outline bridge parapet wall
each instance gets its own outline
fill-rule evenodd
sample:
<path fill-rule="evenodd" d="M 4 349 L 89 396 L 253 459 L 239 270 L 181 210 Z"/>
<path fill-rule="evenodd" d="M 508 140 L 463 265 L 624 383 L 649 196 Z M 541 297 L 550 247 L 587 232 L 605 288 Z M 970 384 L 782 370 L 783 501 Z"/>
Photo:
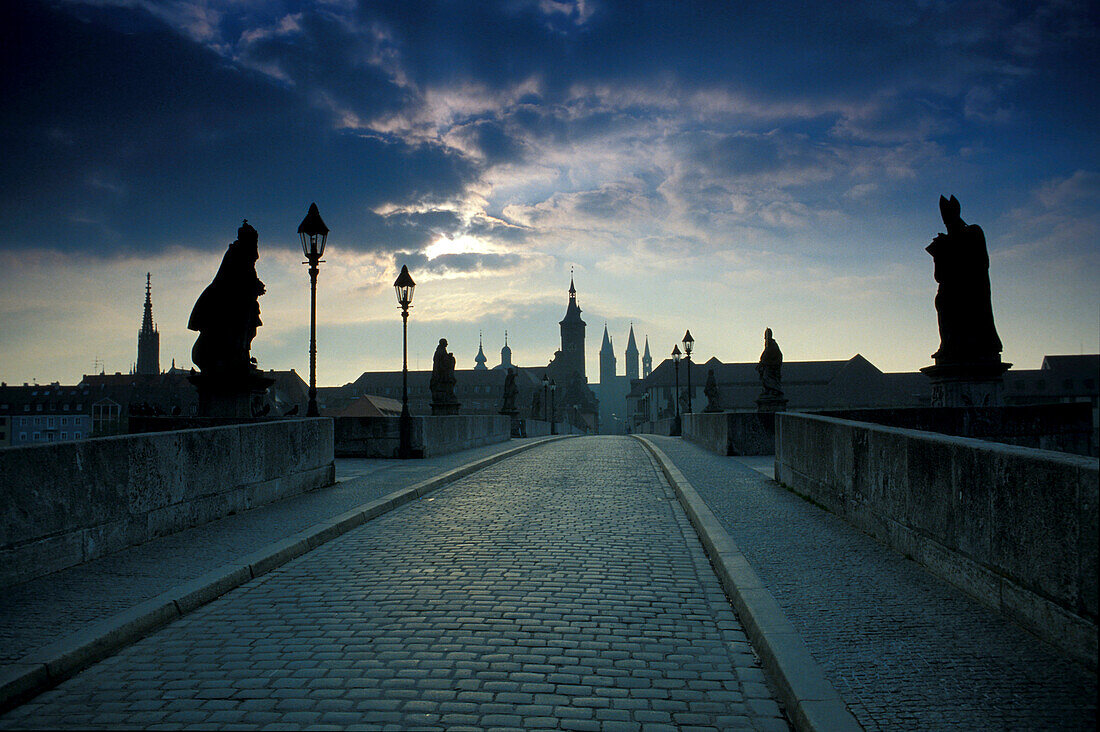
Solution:
<path fill-rule="evenodd" d="M 422 450 L 425 456 L 442 455 L 480 446 L 509 441 L 511 434 L 511 418 L 504 415 L 451 415 L 447 416 L 413 416 L 411 422 L 411 447 Z M 396 456 L 400 440 L 399 417 L 335 417 L 335 454 L 339 457 L 391 458 Z"/>
<path fill-rule="evenodd" d="M 332 423 L 331 419 L 299 419 L 89 439 L 82 441 L 0 448 L 0 585 L 10 585 L 100 557 L 107 553 L 335 482 Z"/>
<path fill-rule="evenodd" d="M 914 559 L 985 604 L 1007 616 L 1094 669 L 1097 661 L 1097 629 L 1098 461 L 1094 458 L 807 414 L 783 413 L 776 416 L 776 479 Z"/>
<path fill-rule="evenodd" d="M 775 413 L 743 410 L 711 413 L 696 413 L 682 415 L 682 437 L 720 455 L 735 456 L 751 456 L 770 455 L 775 453 L 774 436 Z"/>

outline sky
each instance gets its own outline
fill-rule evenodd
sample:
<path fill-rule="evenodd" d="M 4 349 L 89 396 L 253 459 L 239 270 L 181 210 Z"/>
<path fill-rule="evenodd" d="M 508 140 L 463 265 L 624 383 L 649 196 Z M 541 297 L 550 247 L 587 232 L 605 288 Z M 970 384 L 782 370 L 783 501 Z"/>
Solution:
<path fill-rule="evenodd" d="M 400 369 L 401 322 L 392 284 L 403 263 L 417 282 L 409 324 L 409 367 L 429 368 L 437 339 L 447 338 L 461 368 L 472 368 L 480 333 L 490 365 L 498 363 L 505 330 L 517 365 L 544 366 L 556 350 L 572 271 L 587 328 L 588 380 L 598 380 L 598 352 L 605 322 L 622 364 L 629 326 L 660 362 L 690 328 L 699 360 L 756 361 L 768 326 L 789 360 L 866 358 L 886 372 L 926 367 L 938 345 L 931 258 L 923 249 L 940 230 L 938 196 L 957 195 L 965 221 L 982 226 L 988 243 L 994 311 L 1006 362 L 1037 369 L 1044 355 L 1100 351 L 1099 7 L 1091 2 L 690 2 L 515 0 L 317 0 L 23 0 L 0 4 L 0 86 L 0 378 L 7 382 L 75 382 L 95 369 L 128 372 L 135 362 L 147 271 L 151 273 L 162 366 L 190 367 L 189 313 L 244 218 L 259 231 L 262 325 L 251 349 L 262 368 L 308 371 L 309 281 L 295 230 L 313 201 L 331 230 L 318 282 L 318 385 L 344 385 L 366 370 Z"/>

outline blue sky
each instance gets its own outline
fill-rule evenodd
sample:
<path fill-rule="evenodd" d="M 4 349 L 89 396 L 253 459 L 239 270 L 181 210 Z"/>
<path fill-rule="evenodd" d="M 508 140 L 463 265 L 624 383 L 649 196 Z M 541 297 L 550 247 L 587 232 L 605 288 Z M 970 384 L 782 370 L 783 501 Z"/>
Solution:
<path fill-rule="evenodd" d="M 572 266 L 587 323 L 590 379 L 605 321 L 621 352 L 630 321 L 660 359 L 689 327 L 704 358 L 756 360 L 764 327 L 772 327 L 788 360 L 865 356 L 885 371 L 927 366 L 937 345 L 931 258 L 922 249 L 939 230 L 938 195 L 958 195 L 966 221 L 983 225 L 989 245 L 995 314 L 1008 361 L 1034 369 L 1044 354 L 1100 350 L 1100 164 L 1097 139 L 1098 10 L 1088 2 L 704 3 L 517 0 L 454 2 L 54 0 L 3 4 L 0 11 L 4 71 L 0 163 L 0 377 L 7 381 L 76 381 L 99 357 L 109 371 L 127 371 L 135 359 L 146 271 L 152 272 L 163 364 L 190 365 L 187 316 L 243 217 L 260 231 L 263 326 L 252 348 L 263 367 L 308 369 L 308 281 L 294 231 L 313 200 L 332 231 L 319 283 L 319 383 L 344 384 L 364 370 L 398 368 L 400 328 L 391 283 L 406 262 L 418 284 L 410 326 L 411 361 L 426 366 L 438 337 L 447 337 L 461 364 L 472 366 L 479 330 L 493 364 L 507 328 L 517 364 L 544 365 L 554 352 Z"/>

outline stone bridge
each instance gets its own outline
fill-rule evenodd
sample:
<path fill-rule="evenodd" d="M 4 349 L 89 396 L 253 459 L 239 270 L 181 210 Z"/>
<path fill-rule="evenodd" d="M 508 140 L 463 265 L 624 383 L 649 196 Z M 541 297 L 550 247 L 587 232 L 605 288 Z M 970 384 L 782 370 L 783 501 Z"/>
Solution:
<path fill-rule="evenodd" d="M 681 438 L 596 436 L 516 439 L 416 461 L 337 458 L 331 485 L 309 485 L 333 450 L 330 430 L 297 446 L 320 445 L 321 466 L 295 456 L 295 482 L 269 472 L 291 470 L 285 458 L 252 453 L 256 473 L 232 477 L 242 488 L 219 504 L 227 515 L 211 520 L 214 503 L 205 493 L 181 503 L 182 486 L 162 477 L 175 509 L 160 507 L 136 474 L 113 477 L 114 494 L 143 505 L 143 527 L 167 525 L 148 516 L 189 515 L 196 525 L 143 535 L 132 545 L 89 556 L 86 526 L 80 559 L 9 585 L 0 600 L 2 728 L 295 729 L 917 729 L 1094 728 L 1096 708 L 1095 623 L 1089 659 L 1044 641 L 939 572 L 893 548 L 828 501 L 806 499 L 772 480 L 774 459 L 721 457 Z M 19 478 L 3 476 L 7 513 L 27 522 L 28 500 L 11 496 Z M 181 433 L 176 435 L 164 454 L 185 455 Z M 300 420 L 308 431 L 324 420 Z"/>

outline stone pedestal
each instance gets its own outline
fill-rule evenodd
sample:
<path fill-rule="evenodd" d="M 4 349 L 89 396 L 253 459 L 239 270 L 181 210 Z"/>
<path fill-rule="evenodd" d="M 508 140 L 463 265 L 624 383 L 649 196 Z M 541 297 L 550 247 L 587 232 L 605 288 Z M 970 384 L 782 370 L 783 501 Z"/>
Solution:
<path fill-rule="evenodd" d="M 430 404 L 432 416 L 441 416 L 458 415 L 460 410 L 460 402 L 435 403 L 434 401 Z"/>
<path fill-rule="evenodd" d="M 757 412 L 772 413 L 786 411 L 788 401 L 784 396 L 766 395 L 762 395 L 756 399 Z"/>
<path fill-rule="evenodd" d="M 199 372 L 192 371 L 188 378 L 191 383 L 195 385 L 199 396 L 199 416 L 217 418 L 252 418 L 260 406 L 268 388 L 275 383 L 275 379 L 263 376 L 257 371 L 250 372 L 243 380 L 229 380 L 211 377 Z"/>
<path fill-rule="evenodd" d="M 939 364 L 919 369 L 931 379 L 932 391 L 931 407 L 984 407 L 1003 406 L 1003 375 L 1013 364 L 997 361 L 995 362 L 974 362 Z"/>
<path fill-rule="evenodd" d="M 499 413 L 510 418 L 510 433 L 511 437 L 526 437 L 526 431 L 525 420 L 519 418 L 519 409 L 501 410 Z"/>

